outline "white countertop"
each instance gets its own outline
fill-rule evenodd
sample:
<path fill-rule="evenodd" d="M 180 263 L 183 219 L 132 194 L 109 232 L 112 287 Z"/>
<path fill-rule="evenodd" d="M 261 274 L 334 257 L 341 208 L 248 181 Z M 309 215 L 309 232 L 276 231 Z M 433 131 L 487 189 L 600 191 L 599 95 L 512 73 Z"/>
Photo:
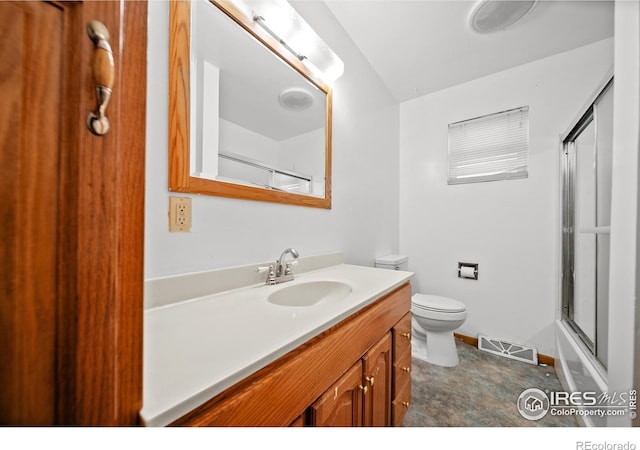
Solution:
<path fill-rule="evenodd" d="M 141 416 L 147 426 L 163 426 L 168 424 L 315 336 L 408 281 L 414 273 L 341 264 L 297 275 L 295 280 L 274 286 L 254 285 L 146 310 L 144 318 L 144 351 L 143 406 Z M 291 285 L 317 280 L 340 281 L 352 287 L 352 293 L 340 301 L 327 301 L 305 307 L 278 306 L 267 302 L 267 296 L 277 290 Z"/>

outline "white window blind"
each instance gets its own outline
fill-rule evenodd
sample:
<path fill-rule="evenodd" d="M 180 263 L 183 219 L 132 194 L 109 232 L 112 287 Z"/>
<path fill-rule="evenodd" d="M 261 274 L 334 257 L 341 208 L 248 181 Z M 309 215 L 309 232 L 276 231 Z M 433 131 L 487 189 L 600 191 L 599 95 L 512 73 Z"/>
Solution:
<path fill-rule="evenodd" d="M 528 106 L 455 123 L 449 124 L 448 164 L 449 166 L 448 185 L 522 178 L 527 178 L 529 129 Z"/>

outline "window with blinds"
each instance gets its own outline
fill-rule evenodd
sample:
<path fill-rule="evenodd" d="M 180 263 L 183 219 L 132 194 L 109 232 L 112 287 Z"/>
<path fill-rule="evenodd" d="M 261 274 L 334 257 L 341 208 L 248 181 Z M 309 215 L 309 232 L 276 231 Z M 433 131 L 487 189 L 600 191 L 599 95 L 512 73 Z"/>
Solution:
<path fill-rule="evenodd" d="M 529 107 L 523 107 L 450 124 L 448 128 L 449 135 L 448 152 L 448 185 L 524 178 L 528 176 Z"/>

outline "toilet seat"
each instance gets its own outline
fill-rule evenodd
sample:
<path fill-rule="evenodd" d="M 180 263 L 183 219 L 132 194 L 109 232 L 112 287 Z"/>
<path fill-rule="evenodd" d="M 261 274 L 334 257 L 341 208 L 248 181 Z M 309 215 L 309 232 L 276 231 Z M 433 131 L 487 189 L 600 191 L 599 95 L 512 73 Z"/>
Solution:
<path fill-rule="evenodd" d="M 446 297 L 423 294 L 414 294 L 412 297 L 412 308 L 428 311 L 443 313 L 456 313 L 465 312 L 466 310 L 465 304 L 457 300 Z"/>

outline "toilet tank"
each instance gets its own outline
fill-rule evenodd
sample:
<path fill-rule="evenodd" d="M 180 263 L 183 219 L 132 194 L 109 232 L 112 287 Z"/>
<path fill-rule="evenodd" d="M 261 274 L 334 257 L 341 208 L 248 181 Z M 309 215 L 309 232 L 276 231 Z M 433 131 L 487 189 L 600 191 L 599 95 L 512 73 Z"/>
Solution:
<path fill-rule="evenodd" d="M 408 271 L 408 258 L 406 255 L 392 254 L 376 258 L 375 265 L 378 268 L 383 268 L 393 270 L 399 270 Z"/>

